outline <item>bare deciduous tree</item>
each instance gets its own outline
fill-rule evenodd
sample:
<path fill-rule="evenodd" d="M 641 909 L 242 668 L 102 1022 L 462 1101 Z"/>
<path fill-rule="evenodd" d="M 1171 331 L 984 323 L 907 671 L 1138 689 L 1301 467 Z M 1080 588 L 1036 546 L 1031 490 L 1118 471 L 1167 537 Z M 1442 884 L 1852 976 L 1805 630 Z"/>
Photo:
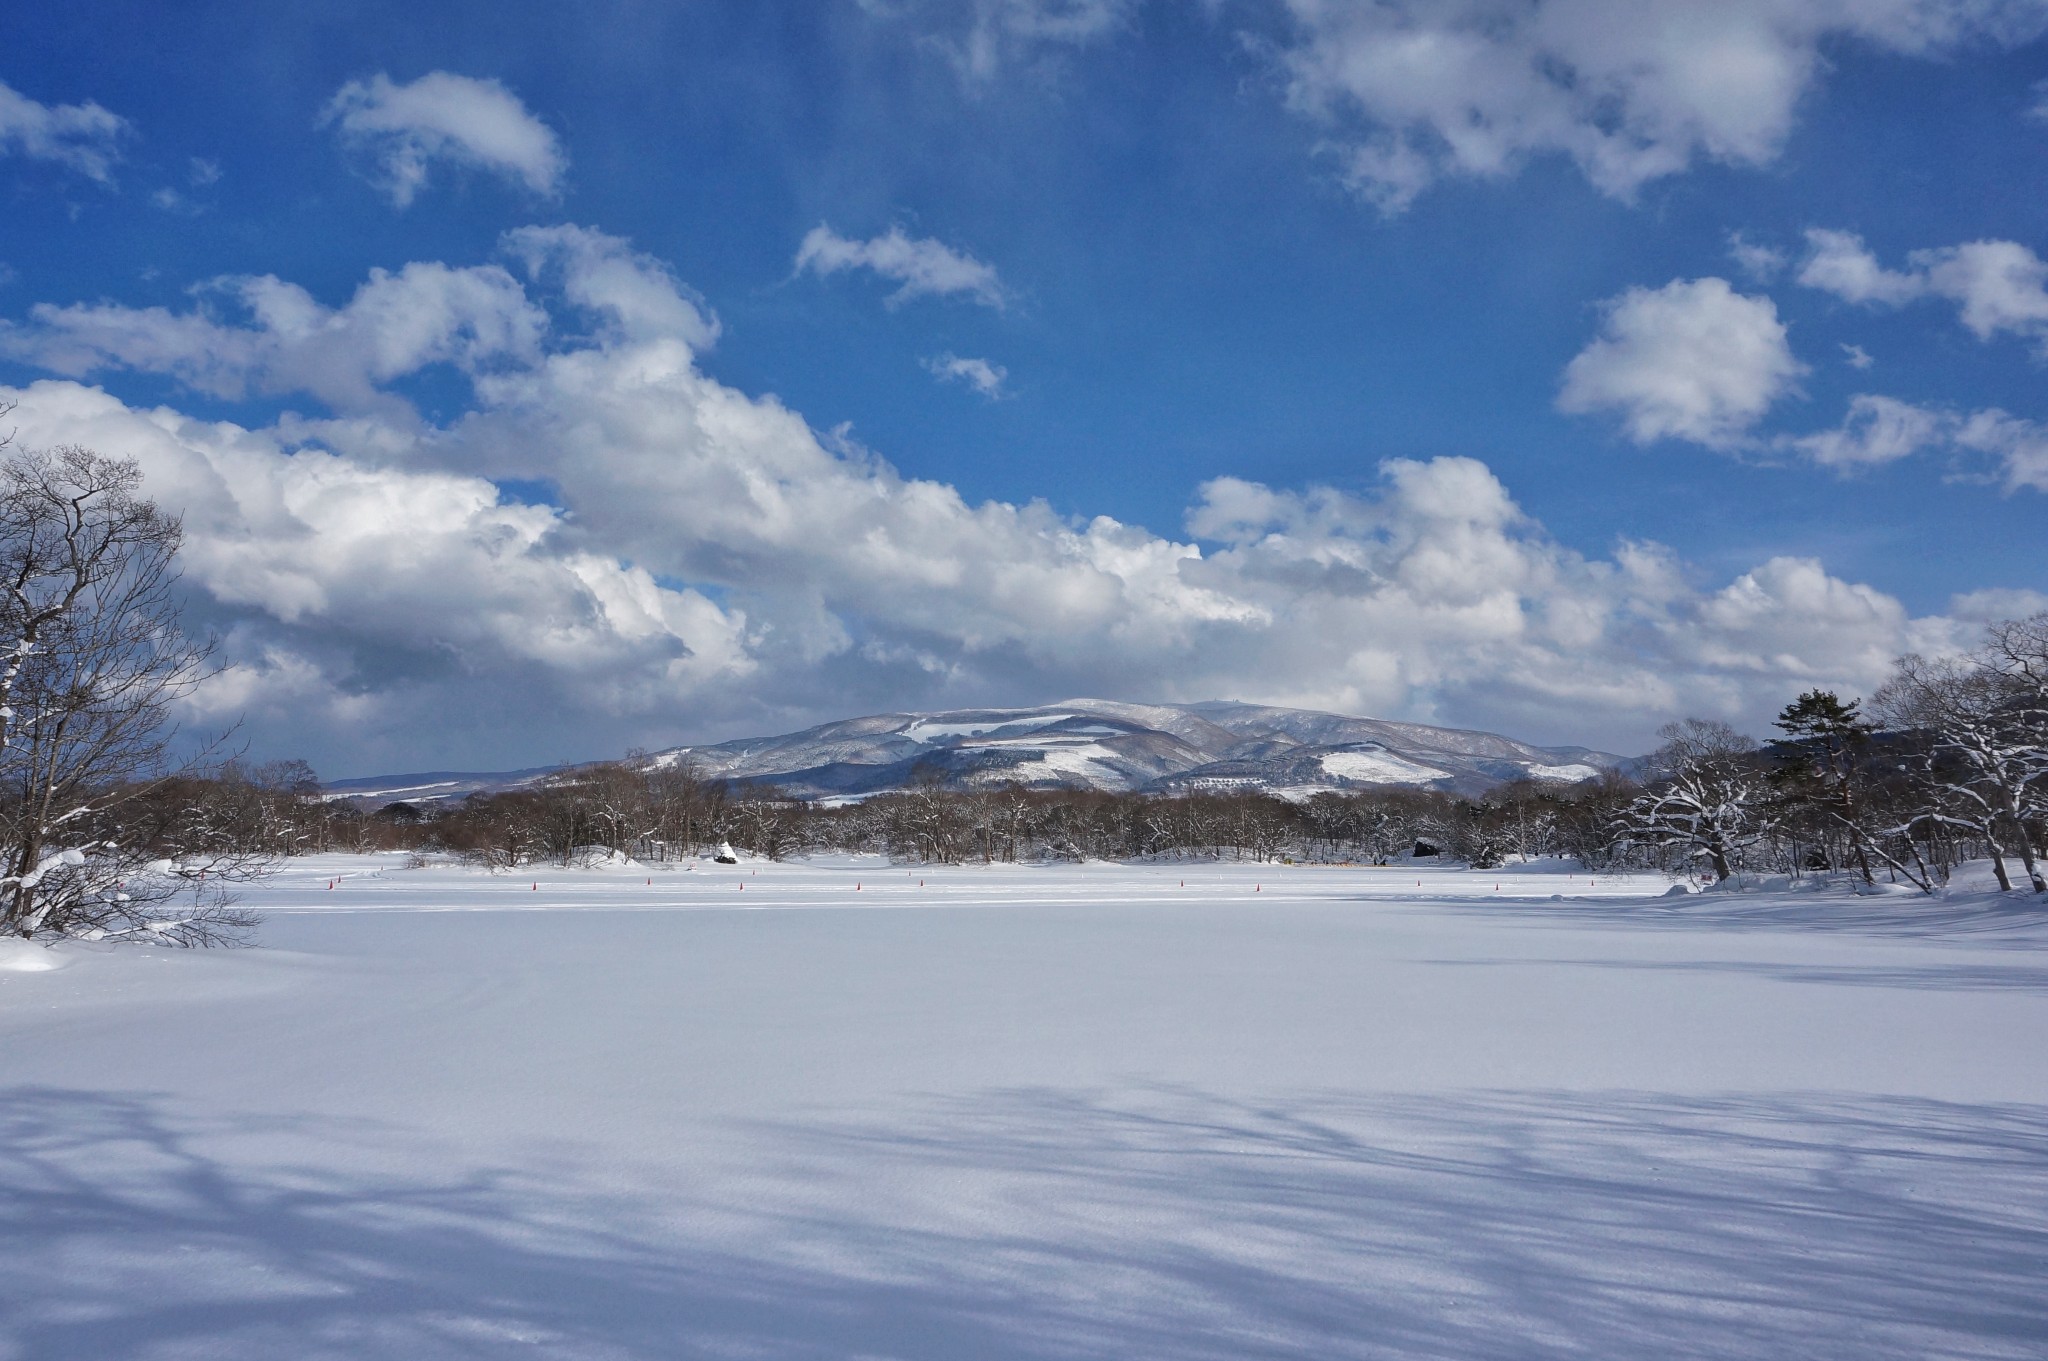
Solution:
<path fill-rule="evenodd" d="M 172 706 L 211 673 L 210 648 L 180 632 L 174 560 L 182 539 L 181 523 L 141 496 L 137 465 L 75 447 L 11 453 L 0 464 L 0 783 L 0 929 L 15 935 L 134 935 L 186 944 L 229 943 L 255 922 L 233 907 L 226 887 L 256 870 L 262 859 L 197 819 L 168 844 L 152 842 L 124 816 L 168 771 Z"/>

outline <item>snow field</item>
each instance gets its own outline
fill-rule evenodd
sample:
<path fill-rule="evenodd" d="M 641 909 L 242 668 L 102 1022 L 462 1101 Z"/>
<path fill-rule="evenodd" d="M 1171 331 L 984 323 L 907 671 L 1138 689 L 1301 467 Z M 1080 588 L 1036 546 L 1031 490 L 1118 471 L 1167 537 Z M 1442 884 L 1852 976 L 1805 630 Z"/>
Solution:
<path fill-rule="evenodd" d="M 0 970 L 0 1272 L 38 1289 L 0 1291 L 0 1358 L 878 1357 L 909 1358 L 2038 1357 L 2048 1275 L 2048 918 L 2035 903 L 1774 893 L 1663 898 L 1663 877 L 1253 865 L 908 868 L 877 861 L 485 874 L 377 856 L 301 860 L 255 893 L 266 948 L 225 954 L 61 946 L 53 971 Z"/>
<path fill-rule="evenodd" d="M 1328 753 L 1319 759 L 1325 772 L 1337 777 L 1363 781 L 1422 784 L 1448 776 L 1448 771 L 1407 760 L 1388 752 L 1366 750 Z"/>
<path fill-rule="evenodd" d="M 1552 862 L 1488 872 L 1422 864 L 1385 867 L 1201 861 L 1073 866 L 1004 864 L 902 865 L 880 856 L 835 855 L 782 863 L 747 858 L 740 866 L 700 861 L 565 868 L 550 864 L 494 873 L 450 864 L 409 871 L 403 855 L 311 856 L 291 861 L 249 900 L 266 912 L 392 910 L 415 911 L 762 909 L 924 905 L 966 907 L 1068 903 L 1128 904 L 1246 900 L 1297 902 L 1459 900 L 1480 896 L 1549 901 L 1553 898 L 1634 900 L 1663 893 L 1676 882 L 1668 875 L 1643 873 L 1600 875 Z"/>

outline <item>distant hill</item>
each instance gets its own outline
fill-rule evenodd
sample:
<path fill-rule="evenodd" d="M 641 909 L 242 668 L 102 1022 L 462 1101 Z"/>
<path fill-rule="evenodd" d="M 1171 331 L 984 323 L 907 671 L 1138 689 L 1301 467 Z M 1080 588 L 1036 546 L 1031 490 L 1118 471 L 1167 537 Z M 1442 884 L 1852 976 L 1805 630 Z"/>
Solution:
<path fill-rule="evenodd" d="M 1027 787 L 1162 792 L 1251 788 L 1299 799 L 1322 790 L 1385 786 L 1428 788 L 1475 795 L 1507 782 L 1530 778 L 1570 783 L 1628 764 L 1622 757 L 1582 747 L 1539 747 L 1491 733 L 1225 701 L 1180 705 L 1147 705 L 1080 698 L 1039 707 L 886 714 L 836 721 L 790 734 L 671 749 L 643 759 L 662 766 L 687 759 L 706 777 L 774 785 L 789 795 L 811 800 L 844 800 L 905 788 L 928 769 L 955 786 L 990 787 L 1014 781 Z M 500 773 L 442 772 L 342 781 L 325 786 L 330 797 L 430 802 L 530 784 L 562 767 Z"/>
<path fill-rule="evenodd" d="M 1080 699 L 1031 708 L 888 714 L 844 720 L 780 736 L 674 749 L 649 758 L 662 763 L 688 759 L 706 775 L 772 784 L 807 800 L 852 797 L 906 787 L 921 768 L 933 769 L 958 786 L 990 786 L 1014 781 L 1029 787 L 1079 787 L 1116 791 L 1180 792 L 1199 789 L 1258 788 L 1296 799 L 1320 790 L 1395 785 L 1477 794 L 1505 782 L 1529 778 L 1574 782 L 1623 764 L 1623 758 L 1581 747 L 1539 747 L 1489 733 L 1232 702 L 1156 706 Z"/>

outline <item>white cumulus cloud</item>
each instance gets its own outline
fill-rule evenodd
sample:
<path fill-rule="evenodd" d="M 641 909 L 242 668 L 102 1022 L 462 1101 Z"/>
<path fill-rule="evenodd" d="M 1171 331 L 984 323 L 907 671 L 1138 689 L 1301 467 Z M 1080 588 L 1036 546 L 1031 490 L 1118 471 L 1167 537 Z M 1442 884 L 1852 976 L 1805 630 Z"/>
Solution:
<path fill-rule="evenodd" d="M 500 82 L 434 71 L 405 84 L 395 83 L 384 73 L 343 85 L 320 114 L 320 126 L 334 125 L 345 146 L 370 158 L 376 181 L 397 207 L 407 207 L 427 182 L 431 162 L 439 161 L 479 169 L 518 181 L 538 195 L 555 196 L 567 167 L 567 157 L 556 134 Z"/>
<path fill-rule="evenodd" d="M 716 340 L 720 324 L 700 298 L 680 282 L 663 262 L 630 248 L 623 240 L 592 228 L 564 225 L 520 228 L 504 234 L 506 250 L 523 262 L 531 278 L 558 278 L 567 301 L 600 319 L 611 339 L 674 338 L 701 352 Z"/>
<path fill-rule="evenodd" d="M 103 183 L 110 181 L 112 166 L 119 159 L 119 142 L 132 130 L 129 122 L 90 100 L 80 104 L 44 104 L 19 92 L 0 80 L 0 154 L 12 154 L 62 165 Z"/>
<path fill-rule="evenodd" d="M 1351 185 L 1387 211 L 1398 211 L 1445 176 L 1494 177 L 1511 173 L 1532 155 L 1567 156 L 1601 192 L 1627 200 L 1644 185 L 1705 159 L 1740 165 L 1764 165 L 1780 154 L 1801 100 L 1824 75 L 1823 42 L 1844 39 L 1912 57 L 1942 55 L 1970 42 L 2012 45 L 2048 28 L 2048 8 L 2034 0 L 2000 3 L 1975 0 L 1714 0 L 1710 3 L 1652 3 L 1624 0 L 1286 0 L 1283 32 L 1265 43 L 1286 80 L 1289 104 L 1322 125 Z"/>
<path fill-rule="evenodd" d="M 1 395 L 20 404 L 20 440 L 31 446 L 76 442 L 139 461 L 151 495 L 185 517 L 185 580 L 204 594 L 200 623 L 222 625 L 229 670 L 200 702 L 202 716 L 230 716 L 227 705 L 273 719 L 265 741 L 307 743 L 375 764 L 435 751 L 438 727 L 485 741 L 490 723 L 534 723 L 571 712 L 585 729 L 620 709 L 639 713 L 711 679 L 747 674 L 746 618 L 693 590 L 659 582 L 646 569 L 580 545 L 558 509 L 513 503 L 481 476 L 437 468 L 410 468 L 297 442 L 283 431 L 196 420 L 168 408 L 130 408 L 98 389 L 49 379 Z"/>
<path fill-rule="evenodd" d="M 1849 302 L 1859 304 L 1899 304 L 1924 295 L 1928 289 L 1924 276 L 1884 269 L 1857 234 L 1829 229 L 1810 229 L 1806 234 L 1809 250 L 1796 281 L 1802 285 L 1827 291 Z"/>
<path fill-rule="evenodd" d="M 1955 595 L 1948 604 L 1947 613 L 1951 618 L 1976 623 L 1989 623 L 2025 617 L 2048 610 L 2048 593 L 2024 588 L 1989 588 Z"/>
<path fill-rule="evenodd" d="M 1728 254 L 1741 273 L 1753 282 L 1766 283 L 1776 279 L 1789 263 L 1787 253 L 1779 248 L 1749 240 L 1741 231 L 1730 232 L 1728 239 Z"/>
<path fill-rule="evenodd" d="M 1780 438 L 1778 445 L 1803 453 L 1818 463 L 1844 473 L 1891 463 L 1922 452 L 1942 452 L 1964 465 L 1967 476 L 1982 477 L 1982 466 L 1988 458 L 1994 477 L 2008 494 L 2024 489 L 2048 492 L 2048 426 L 1993 408 L 1964 413 L 1912 404 L 1884 395 L 1864 393 L 1852 396 L 1843 422 L 1835 428 L 1800 437 Z"/>
<path fill-rule="evenodd" d="M 2048 264 L 2026 246 L 2011 241 L 1985 240 L 1909 253 L 1905 270 L 1885 269 L 1858 235 L 1833 229 L 1808 230 L 1809 253 L 1797 281 L 1855 304 L 1896 306 L 1930 296 L 1955 303 L 1960 321 L 1981 341 L 2009 332 L 2031 339 L 2048 354 Z"/>
<path fill-rule="evenodd" d="M 2014 416 L 1995 408 L 1973 413 L 1962 420 L 1953 437 L 1958 447 L 1991 455 L 1997 459 L 2006 490 L 2010 492 L 2023 488 L 2048 493 L 2048 425 Z"/>
<path fill-rule="evenodd" d="M 885 302 L 893 307 L 920 296 L 959 297 L 1000 310 L 1008 298 L 995 267 L 931 238 L 910 238 L 899 225 L 863 242 L 843 237 L 826 224 L 820 224 L 803 237 L 794 261 L 794 272 L 827 276 L 850 269 L 866 269 L 899 285 Z"/>
<path fill-rule="evenodd" d="M 1938 637 L 1946 631 L 1945 621 L 1922 621 L 1917 628 L 1898 600 L 1866 585 L 1845 582 L 1830 575 L 1816 559 L 1778 556 L 1742 575 L 1701 603 L 1696 615 L 1703 628 L 1694 648 L 1695 658 L 1728 672 L 1778 675 L 1835 671 L 1842 675 L 1882 676 L 1908 637 Z"/>
<path fill-rule="evenodd" d="M 925 359 L 923 363 L 927 370 L 943 380 L 963 382 L 985 397 L 994 400 L 1005 395 L 1006 369 L 985 359 L 959 356 L 948 352 Z"/>
<path fill-rule="evenodd" d="M 1804 368 L 1792 355 L 1784 326 L 1770 298 L 1739 295 L 1723 279 L 1675 280 L 1659 289 L 1633 288 L 1606 303 L 1599 335 L 1567 366 L 1557 405 L 1571 414 L 1610 411 L 1620 414 L 1628 437 L 1640 445 L 1672 437 L 1723 450 L 1740 444 L 1775 401 L 1793 389 Z"/>
<path fill-rule="evenodd" d="M 1891 463 L 1942 443 L 1951 423 L 1942 413 L 1886 396 L 1866 393 L 1852 396 L 1844 422 L 1836 428 L 1793 440 L 1789 443 L 1821 465 L 1840 470 Z"/>

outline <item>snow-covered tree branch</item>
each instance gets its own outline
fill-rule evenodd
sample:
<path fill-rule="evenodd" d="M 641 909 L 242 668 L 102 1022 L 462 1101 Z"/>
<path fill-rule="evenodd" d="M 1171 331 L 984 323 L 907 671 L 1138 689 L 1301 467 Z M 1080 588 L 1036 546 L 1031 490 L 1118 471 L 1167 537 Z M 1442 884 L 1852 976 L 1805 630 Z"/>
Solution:
<path fill-rule="evenodd" d="M 1744 852 L 1772 831 L 1769 791 L 1756 742 L 1723 723 L 1689 718 L 1660 730 L 1664 743 L 1652 757 L 1654 779 L 1651 787 L 1621 810 L 1614 838 L 1620 847 L 1654 847 L 1674 849 L 1687 858 L 1706 862 L 1718 882 L 1727 880 L 1743 862 Z"/>

